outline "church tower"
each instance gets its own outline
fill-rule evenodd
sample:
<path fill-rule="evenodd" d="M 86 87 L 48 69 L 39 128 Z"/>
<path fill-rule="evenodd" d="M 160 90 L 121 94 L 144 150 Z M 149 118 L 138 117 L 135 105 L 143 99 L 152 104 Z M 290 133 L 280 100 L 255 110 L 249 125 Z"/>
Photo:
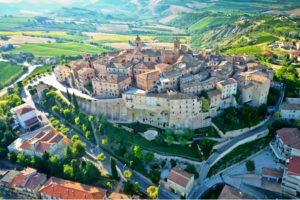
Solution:
<path fill-rule="evenodd" d="M 137 51 L 141 51 L 142 49 L 142 41 L 140 37 L 139 36 L 138 34 L 135 40 L 135 50 Z"/>
<path fill-rule="evenodd" d="M 176 37 L 174 41 L 174 52 L 178 52 L 180 48 L 180 41 L 178 37 Z"/>

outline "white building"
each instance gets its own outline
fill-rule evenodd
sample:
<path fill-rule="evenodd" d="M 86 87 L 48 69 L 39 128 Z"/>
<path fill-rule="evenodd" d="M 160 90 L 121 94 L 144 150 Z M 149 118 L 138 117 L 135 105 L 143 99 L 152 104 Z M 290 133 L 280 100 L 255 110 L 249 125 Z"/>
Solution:
<path fill-rule="evenodd" d="M 271 141 L 270 146 L 277 160 L 283 163 L 287 162 L 291 155 L 292 156 L 300 156 L 300 131 L 296 128 L 284 128 L 277 130 L 276 140 L 272 142 Z"/>
<path fill-rule="evenodd" d="M 42 157 L 43 153 L 48 152 L 50 156 L 55 155 L 59 158 L 63 157 L 63 153 L 65 146 L 65 144 L 64 137 L 55 130 L 51 129 L 46 131 L 42 131 L 21 137 L 17 139 L 11 144 L 7 147 L 10 152 L 20 153 L 24 153 L 25 155 Z"/>
<path fill-rule="evenodd" d="M 298 198 L 300 198 L 300 157 L 299 157 L 294 156 L 290 158 L 286 168 L 285 168 L 283 177 L 282 184 L 281 186 L 283 191 Z"/>
<path fill-rule="evenodd" d="M 300 98 L 287 98 L 285 102 L 281 105 L 281 111 L 280 109 L 281 115 L 281 117 L 284 119 L 299 119 L 300 117 Z"/>
<path fill-rule="evenodd" d="M 169 188 L 174 192 L 182 196 L 187 196 L 191 190 L 193 186 L 194 182 L 194 175 L 187 172 L 183 170 L 176 166 L 172 169 L 167 178 L 167 183 Z"/>
<path fill-rule="evenodd" d="M 23 104 L 19 106 L 12 109 L 11 112 L 12 112 L 14 116 L 16 121 L 21 127 L 22 128 L 26 130 L 29 130 L 36 126 L 37 126 L 41 123 L 39 121 L 36 113 L 35 108 L 28 104 Z"/>

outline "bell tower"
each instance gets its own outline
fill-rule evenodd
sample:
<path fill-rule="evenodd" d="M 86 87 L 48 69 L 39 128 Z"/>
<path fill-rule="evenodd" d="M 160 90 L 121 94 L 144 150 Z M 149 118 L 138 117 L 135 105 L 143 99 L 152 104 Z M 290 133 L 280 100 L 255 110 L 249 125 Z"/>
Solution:
<path fill-rule="evenodd" d="M 174 41 L 174 52 L 177 52 L 180 48 L 180 41 L 178 37 L 176 37 Z"/>
<path fill-rule="evenodd" d="M 140 37 L 139 36 L 138 34 L 135 40 L 135 50 L 137 51 L 141 51 L 142 49 L 142 41 Z"/>

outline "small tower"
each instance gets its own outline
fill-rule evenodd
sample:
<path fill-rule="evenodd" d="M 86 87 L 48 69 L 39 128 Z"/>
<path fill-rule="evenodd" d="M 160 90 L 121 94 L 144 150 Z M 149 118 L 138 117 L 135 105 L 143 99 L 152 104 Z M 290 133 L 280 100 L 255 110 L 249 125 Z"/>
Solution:
<path fill-rule="evenodd" d="M 180 41 L 178 37 L 176 37 L 174 41 L 174 52 L 177 52 L 180 48 Z"/>
<path fill-rule="evenodd" d="M 137 51 L 141 51 L 142 49 L 142 41 L 140 37 L 139 36 L 138 34 L 135 40 L 135 50 Z"/>

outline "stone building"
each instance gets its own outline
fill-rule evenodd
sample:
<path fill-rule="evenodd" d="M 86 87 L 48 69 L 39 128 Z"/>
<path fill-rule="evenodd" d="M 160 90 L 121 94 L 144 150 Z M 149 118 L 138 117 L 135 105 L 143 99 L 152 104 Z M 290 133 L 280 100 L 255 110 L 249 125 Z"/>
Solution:
<path fill-rule="evenodd" d="M 122 93 L 126 91 L 131 87 L 132 81 L 130 76 L 113 74 L 111 74 L 106 76 L 99 78 L 101 77 L 99 77 L 92 79 L 92 85 L 94 93 L 94 95 L 104 97 L 120 97 Z"/>
<path fill-rule="evenodd" d="M 160 93 L 146 93 L 139 90 L 131 90 L 121 95 L 124 101 L 127 109 L 127 115 L 129 121 L 138 121 L 142 123 L 149 124 L 155 126 L 166 128 L 180 129 L 189 127 L 192 128 L 209 126 L 210 119 L 201 112 L 201 107 L 202 103 L 198 97 L 176 92 Z"/>
<path fill-rule="evenodd" d="M 54 68 L 54 73 L 58 81 L 61 82 L 67 81 L 67 80 L 70 75 L 70 68 L 66 66 L 60 65 Z"/>
<path fill-rule="evenodd" d="M 148 90 L 152 88 L 158 79 L 160 72 L 155 70 L 153 71 L 152 71 L 137 75 L 136 80 L 137 88 L 144 90 Z"/>

